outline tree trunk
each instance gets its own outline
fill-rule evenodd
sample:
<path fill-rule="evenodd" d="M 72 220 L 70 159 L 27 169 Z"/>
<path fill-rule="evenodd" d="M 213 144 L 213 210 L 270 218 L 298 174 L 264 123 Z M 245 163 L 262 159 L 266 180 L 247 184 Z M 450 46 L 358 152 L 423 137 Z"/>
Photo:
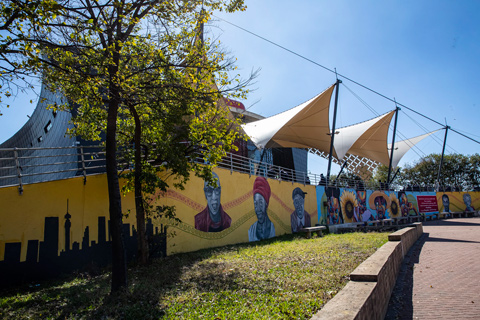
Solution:
<path fill-rule="evenodd" d="M 146 264 L 148 261 L 149 252 L 148 248 L 148 244 L 146 236 L 145 214 L 142 191 L 142 175 L 143 171 L 141 155 L 141 140 L 142 130 L 140 120 L 138 114 L 133 106 L 129 106 L 130 111 L 134 117 L 135 125 L 135 162 L 134 183 L 137 229 L 137 238 L 138 260 L 139 264 Z"/>
<path fill-rule="evenodd" d="M 120 49 L 117 40 L 114 44 L 114 49 L 112 53 L 112 62 L 109 67 L 109 91 L 110 95 L 108 105 L 107 131 L 106 134 L 106 163 L 109 200 L 110 228 L 112 239 L 112 276 L 111 293 L 127 289 L 127 268 L 126 253 L 124 241 L 121 202 L 116 155 L 117 148 L 116 141 L 116 132 L 117 128 L 116 124 L 120 102 L 120 89 L 118 86 L 118 76 L 120 61 Z M 121 33 L 121 26 L 120 22 L 121 8 L 117 8 L 117 38 Z"/>
<path fill-rule="evenodd" d="M 112 293 L 123 289 L 127 287 L 127 268 L 125 247 L 123 233 L 123 228 L 121 202 L 121 197 L 119 185 L 116 156 L 116 121 L 118 110 L 118 102 L 111 101 L 108 110 L 108 118 L 106 136 L 106 165 L 108 188 L 109 202 L 110 228 L 112 239 L 112 280 L 111 291 Z"/>

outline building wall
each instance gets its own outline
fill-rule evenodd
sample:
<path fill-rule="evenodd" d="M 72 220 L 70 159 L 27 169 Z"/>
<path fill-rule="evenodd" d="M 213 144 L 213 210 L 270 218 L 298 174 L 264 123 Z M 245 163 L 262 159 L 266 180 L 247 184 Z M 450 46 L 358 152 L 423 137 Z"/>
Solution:
<path fill-rule="evenodd" d="M 335 189 L 264 178 L 215 168 L 220 186 L 219 197 L 225 223 L 214 232 L 202 228 L 202 217 L 206 217 L 208 188 L 202 179 L 193 176 L 183 190 L 171 188 L 151 203 L 154 207 L 162 205 L 175 206 L 179 222 L 152 216 L 146 227 L 152 239 L 161 239 L 156 244 L 162 248 L 162 254 L 171 254 L 258 240 L 251 231 L 258 220 L 253 201 L 255 192 L 265 195 L 268 202 L 267 214 L 272 226 L 271 231 L 265 238 L 291 233 L 295 222 L 293 193 L 304 195 L 304 207 L 309 225 L 346 223 L 355 221 L 352 217 L 363 221 L 380 218 L 378 208 L 382 205 L 384 218 L 405 215 L 414 215 L 420 212 L 432 213 L 444 210 L 442 194 L 428 193 L 398 193 L 373 190 Z M 31 280 L 87 267 L 92 265 L 103 266 L 109 263 L 111 254 L 109 224 L 107 183 L 105 174 L 88 176 L 85 185 L 82 177 L 25 185 L 21 196 L 16 187 L 0 187 L 0 202 L 3 206 L 0 215 L 0 287 L 10 281 Z M 136 252 L 136 236 L 134 198 L 129 192 L 122 199 L 122 209 L 125 215 L 123 220 L 128 257 L 133 260 Z M 465 210 L 465 201 L 475 208 L 480 208 L 480 192 L 458 193 L 448 193 L 450 211 Z"/>
<path fill-rule="evenodd" d="M 204 183 L 201 179 L 195 178 L 188 183 L 184 191 L 171 189 L 165 194 L 161 203 L 175 206 L 177 214 L 182 221 L 174 226 L 176 236 L 168 241 L 168 254 L 174 253 L 192 251 L 200 249 L 250 241 L 249 236 L 249 229 L 257 220 L 253 200 L 253 189 L 257 176 L 238 173 L 216 168 L 221 188 L 221 202 L 223 210 L 231 219 L 231 226 L 219 232 L 208 232 L 197 230 L 195 224 L 195 216 L 201 213 L 207 206 L 207 200 L 204 191 Z M 276 236 L 292 232 L 290 221 L 291 215 L 295 209 L 293 205 L 292 193 L 295 188 L 299 188 L 306 192 L 305 199 L 305 210 L 309 215 L 313 226 L 317 221 L 315 186 L 304 185 L 290 182 L 283 182 L 273 179 L 267 179 L 271 192 L 267 213 L 274 226 Z M 169 224 L 168 220 L 160 220 L 159 223 Z"/>
<path fill-rule="evenodd" d="M 308 151 L 305 149 L 292 148 L 292 152 L 294 160 L 294 164 L 295 168 L 294 168 L 296 171 L 307 172 L 308 160 Z"/>
<path fill-rule="evenodd" d="M 380 219 L 395 218 L 409 216 L 415 216 L 421 214 L 430 215 L 440 212 L 458 212 L 480 210 L 480 192 L 415 192 L 405 191 L 359 190 L 348 188 L 327 188 L 323 186 L 317 186 L 318 212 L 320 211 L 319 224 L 330 225 L 357 222 L 365 222 Z M 471 204 L 467 209 L 467 203 Z M 448 204 L 446 209 L 444 204 Z"/>
<path fill-rule="evenodd" d="M 51 275 L 84 267 L 92 264 L 105 265 L 110 257 L 110 245 L 107 183 L 105 174 L 87 176 L 87 183 L 83 184 L 83 177 L 25 185 L 21 196 L 16 187 L 0 187 L 0 201 L 2 208 L 0 215 L 0 274 L 10 275 L 2 281 L 10 281 L 21 274 L 34 278 Z M 153 220 L 147 227 L 153 235 L 168 235 L 164 254 L 172 254 L 249 241 L 249 229 L 257 220 L 253 204 L 253 187 L 257 176 L 216 169 L 221 187 L 221 206 L 231 220 L 230 226 L 219 232 L 208 232 L 196 229 L 195 217 L 207 207 L 207 201 L 202 180 L 193 176 L 184 190 L 170 189 L 151 205 L 175 205 L 179 223 L 161 218 Z M 310 217 L 313 226 L 317 221 L 315 186 L 302 185 L 290 182 L 283 182 L 273 179 L 267 179 L 271 191 L 267 213 L 274 227 L 273 237 L 291 232 L 290 217 L 294 209 L 292 198 L 292 190 L 298 187 L 308 194 L 305 197 L 305 209 Z M 122 209 L 125 214 L 124 220 L 129 258 L 133 259 L 136 251 L 136 242 L 134 196 L 130 193 L 122 197 Z M 163 228 L 168 225 L 167 233 Z M 0 286 L 5 283 L 0 280 Z"/>
<path fill-rule="evenodd" d="M 22 183 L 30 183 L 61 179 L 75 176 L 76 171 L 64 172 L 57 172 L 77 168 L 77 157 L 75 149 L 57 149 L 37 150 L 33 149 L 27 150 L 21 150 L 21 148 L 49 148 L 70 147 L 76 145 L 76 139 L 66 135 L 67 129 L 72 126 L 69 123 L 71 116 L 70 112 L 59 111 L 55 113 L 51 110 L 47 109 L 47 106 L 55 103 L 62 104 L 61 96 L 51 93 L 42 86 L 39 101 L 31 117 L 21 129 L 9 139 L 0 145 L 0 153 L 0 158 L 12 158 L 7 160 L 0 160 L 0 168 L 9 168 L 7 169 L 0 169 L 0 177 L 7 176 L 17 176 L 16 162 L 14 158 L 15 154 L 13 150 L 1 150 L 9 148 L 20 148 L 17 152 L 22 175 L 37 174 L 32 176 L 26 176 L 22 177 Z M 18 184 L 20 180 L 16 177 L 14 178 L 0 179 L 0 186 Z M 53 174 L 38 174 L 49 171 L 57 171 Z M 46 164 L 50 165 L 42 166 Z"/>
<path fill-rule="evenodd" d="M 436 195 L 439 208 L 440 212 L 448 212 L 471 211 L 480 211 L 480 192 L 438 192 Z M 470 204 L 470 208 L 466 209 L 469 197 L 471 201 Z"/>

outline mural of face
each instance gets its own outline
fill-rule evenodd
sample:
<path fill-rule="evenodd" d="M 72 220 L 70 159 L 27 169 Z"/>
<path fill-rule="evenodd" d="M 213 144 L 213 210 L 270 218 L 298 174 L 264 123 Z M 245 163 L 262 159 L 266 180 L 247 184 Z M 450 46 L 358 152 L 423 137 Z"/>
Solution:
<path fill-rule="evenodd" d="M 213 176 L 217 178 L 217 186 L 215 187 L 212 186 L 206 183 L 205 182 L 204 189 L 205 195 L 210 216 L 213 221 L 219 221 L 220 219 L 220 207 L 221 189 L 220 182 L 217 175 L 214 172 Z"/>
<path fill-rule="evenodd" d="M 472 206 L 471 207 L 472 200 L 470 194 L 466 193 L 463 196 L 463 200 L 466 207 L 465 210 L 468 211 L 472 211 L 474 210 Z"/>
<path fill-rule="evenodd" d="M 448 195 L 444 194 L 443 196 L 442 194 L 442 201 L 444 208 L 444 212 L 449 212 L 449 199 Z"/>
<path fill-rule="evenodd" d="M 339 218 L 339 208 L 338 199 L 332 196 L 331 205 L 332 203 L 332 218 L 333 224 L 337 224 L 340 223 Z"/>
<path fill-rule="evenodd" d="M 258 223 L 262 224 L 265 222 L 267 214 L 266 213 L 267 208 L 267 204 L 263 196 L 259 193 L 255 193 L 254 198 L 254 206 L 255 212 L 257 216 Z"/>
<path fill-rule="evenodd" d="M 409 212 L 408 199 L 406 194 L 404 193 L 403 193 L 400 198 L 400 203 L 402 216 L 407 216 Z"/>
<path fill-rule="evenodd" d="M 304 198 L 300 195 L 297 194 L 293 199 L 293 201 L 296 213 L 299 219 L 303 219 L 304 215 Z"/>
<path fill-rule="evenodd" d="M 271 238 L 275 236 L 275 226 L 270 220 L 267 214 L 267 210 L 271 194 L 271 190 L 268 181 L 263 177 L 256 177 L 253 188 L 253 199 L 254 209 L 257 219 L 249 228 L 248 233 L 249 241 L 256 241 Z"/>
<path fill-rule="evenodd" d="M 384 198 L 381 196 L 377 196 L 374 201 L 376 209 L 378 219 L 383 219 L 385 216 L 386 202 Z"/>
<path fill-rule="evenodd" d="M 361 216 L 367 209 L 366 202 L 366 192 L 364 191 L 357 191 L 356 193 L 357 197 L 359 212 Z"/>
<path fill-rule="evenodd" d="M 471 196 L 467 193 L 463 195 L 463 200 L 466 206 L 470 206 L 471 204 Z"/>

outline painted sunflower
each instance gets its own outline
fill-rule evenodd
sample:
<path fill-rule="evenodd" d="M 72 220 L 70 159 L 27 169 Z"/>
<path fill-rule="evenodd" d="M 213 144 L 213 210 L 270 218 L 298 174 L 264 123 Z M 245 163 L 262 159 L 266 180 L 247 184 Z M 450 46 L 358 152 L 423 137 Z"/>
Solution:
<path fill-rule="evenodd" d="M 346 222 L 351 222 L 353 221 L 354 213 L 355 208 L 358 207 L 358 203 L 354 192 L 350 191 L 343 191 L 342 195 L 340 196 L 341 208 L 344 215 L 345 221 Z"/>
<path fill-rule="evenodd" d="M 391 205 L 389 210 L 390 212 L 390 218 L 397 217 L 401 215 L 400 206 L 399 200 L 394 192 L 393 192 L 391 193 L 390 193 L 389 197 L 391 201 Z"/>

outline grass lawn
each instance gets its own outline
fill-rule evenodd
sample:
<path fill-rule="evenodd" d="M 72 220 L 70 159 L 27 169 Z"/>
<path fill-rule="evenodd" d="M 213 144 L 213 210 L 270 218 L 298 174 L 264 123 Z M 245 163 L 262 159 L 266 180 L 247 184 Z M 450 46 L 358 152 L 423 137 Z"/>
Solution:
<path fill-rule="evenodd" d="M 387 241 L 387 233 L 351 233 L 339 235 L 332 234 L 319 238 L 306 239 L 298 235 L 288 235 L 260 242 L 230 246 L 177 255 L 155 260 L 146 267 L 133 267 L 129 269 L 129 291 L 110 297 L 110 276 L 108 272 L 94 277 L 83 275 L 72 276 L 59 280 L 36 283 L 0 291 L 0 319 L 309 319 L 332 297 L 345 286 L 351 271 Z"/>

